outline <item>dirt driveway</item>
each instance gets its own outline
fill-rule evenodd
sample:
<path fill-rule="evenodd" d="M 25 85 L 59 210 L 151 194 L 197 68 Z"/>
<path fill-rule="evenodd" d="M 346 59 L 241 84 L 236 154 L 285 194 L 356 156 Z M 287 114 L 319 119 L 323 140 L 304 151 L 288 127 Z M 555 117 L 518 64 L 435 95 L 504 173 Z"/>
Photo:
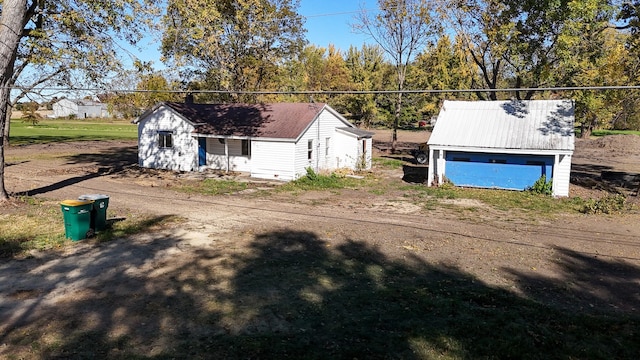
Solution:
<path fill-rule="evenodd" d="M 66 317 L 78 317 L 75 326 L 94 328 L 113 336 L 143 332 L 158 335 L 148 344 L 147 355 L 168 346 L 161 324 L 151 324 L 141 311 L 146 305 L 137 300 L 142 296 L 171 293 L 181 279 L 199 279 L 197 268 L 217 269 L 219 277 L 215 291 L 233 291 L 228 279 L 236 275 L 232 262 L 239 257 L 251 258 L 259 251 L 261 239 L 277 234 L 295 234 L 317 240 L 324 252 L 359 244 L 363 246 L 352 257 L 367 255 L 381 257 L 380 263 L 424 264 L 455 271 L 488 287 L 504 290 L 516 297 L 577 311 L 594 309 L 638 314 L 640 304 L 640 214 L 615 216 L 567 215 L 554 218 L 533 217 L 484 208 L 478 203 L 458 203 L 443 209 L 429 210 L 404 198 L 401 191 L 391 190 L 382 195 L 373 195 L 365 189 L 258 196 L 251 192 L 212 197 L 176 192 L 166 185 L 184 175 L 140 171 L 131 165 L 136 153 L 135 144 L 123 142 L 36 145 L 9 149 L 6 184 L 11 192 L 25 192 L 50 200 L 51 206 L 57 206 L 59 200 L 76 197 L 81 194 L 101 193 L 110 195 L 108 217 L 129 217 L 149 213 L 158 218 L 177 215 L 188 220 L 169 229 L 102 244 L 79 242 L 61 252 L 34 253 L 29 259 L 3 261 L 0 270 L 0 345 L 25 329 L 45 326 Z M 583 179 L 596 179 L 595 173 L 604 169 L 640 174 L 640 146 L 611 160 L 602 149 L 589 146 L 576 153 L 576 163 Z M 242 322 L 229 321 L 223 331 L 240 333 L 278 328 L 277 317 L 270 315 Z M 606 186 L 572 185 L 572 191 L 597 196 Z M 414 137 L 401 138 L 407 150 L 427 134 L 418 134 Z M 296 251 L 299 244 L 286 244 L 277 251 Z M 0 346 L 0 356 L 17 349 Z M 385 174 L 391 178 L 402 179 L 400 171 Z M 109 296 L 125 303 L 104 302 Z M 378 143 L 385 142 L 387 134 L 378 137 Z M 202 333 L 203 329 L 189 329 L 193 333 Z M 594 153 L 601 157 L 594 162 Z M 274 184 L 264 183 L 266 189 Z"/>

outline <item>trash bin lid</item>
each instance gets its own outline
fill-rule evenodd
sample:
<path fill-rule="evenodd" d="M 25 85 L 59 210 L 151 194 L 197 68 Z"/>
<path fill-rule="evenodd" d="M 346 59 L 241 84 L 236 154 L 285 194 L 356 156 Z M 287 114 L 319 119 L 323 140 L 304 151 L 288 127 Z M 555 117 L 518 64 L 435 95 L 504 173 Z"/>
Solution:
<path fill-rule="evenodd" d="M 81 200 L 94 200 L 109 199 L 109 197 L 108 195 L 100 194 L 83 194 L 85 195 L 80 195 L 78 199 Z"/>
<path fill-rule="evenodd" d="M 79 206 L 91 204 L 94 201 L 86 200 L 65 200 L 60 203 L 62 205 L 76 207 L 74 206 Z"/>

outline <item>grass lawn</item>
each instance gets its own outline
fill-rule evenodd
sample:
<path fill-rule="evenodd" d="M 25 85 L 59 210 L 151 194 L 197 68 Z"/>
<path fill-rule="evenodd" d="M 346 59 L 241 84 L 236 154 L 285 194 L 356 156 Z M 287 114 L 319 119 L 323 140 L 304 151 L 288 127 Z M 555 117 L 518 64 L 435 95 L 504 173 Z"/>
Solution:
<path fill-rule="evenodd" d="M 35 124 L 17 119 L 12 119 L 10 126 L 10 145 L 18 145 L 53 142 L 78 141 L 105 140 L 132 140 L 137 139 L 137 125 L 133 124 L 129 120 L 111 119 L 44 119 Z"/>
<path fill-rule="evenodd" d="M 592 131 L 592 136 L 598 136 L 617 135 L 640 135 L 640 131 L 628 130 L 596 130 Z"/>

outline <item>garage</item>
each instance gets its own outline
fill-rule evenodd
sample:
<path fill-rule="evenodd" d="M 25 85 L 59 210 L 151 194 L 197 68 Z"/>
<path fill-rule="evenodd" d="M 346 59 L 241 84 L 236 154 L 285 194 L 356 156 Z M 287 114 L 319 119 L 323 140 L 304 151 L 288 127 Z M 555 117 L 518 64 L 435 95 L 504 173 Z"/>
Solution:
<path fill-rule="evenodd" d="M 574 146 L 574 105 L 572 100 L 510 100 L 506 101 L 444 101 L 432 134 L 428 142 L 429 150 L 428 186 L 437 185 L 448 182 L 456 186 L 518 190 L 524 190 L 530 187 L 543 176 L 552 183 L 553 196 L 568 196 L 571 162 Z"/>
<path fill-rule="evenodd" d="M 446 156 L 447 166 L 447 177 L 450 181 L 458 186 L 467 186 L 515 190 L 523 190 L 535 183 L 541 176 L 552 178 L 553 156 L 532 156 L 478 153 L 447 152 Z"/>

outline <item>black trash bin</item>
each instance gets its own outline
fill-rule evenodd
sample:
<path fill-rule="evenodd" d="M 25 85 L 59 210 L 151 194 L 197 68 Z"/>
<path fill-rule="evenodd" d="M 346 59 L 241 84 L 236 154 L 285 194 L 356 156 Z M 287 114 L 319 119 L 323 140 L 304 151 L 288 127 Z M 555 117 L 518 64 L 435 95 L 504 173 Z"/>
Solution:
<path fill-rule="evenodd" d="M 107 225 L 107 210 L 109 203 L 109 196 L 101 194 L 87 194 L 79 196 L 78 200 L 88 200 L 93 201 L 93 207 L 91 213 L 91 227 L 96 231 L 100 231 L 105 229 Z"/>

